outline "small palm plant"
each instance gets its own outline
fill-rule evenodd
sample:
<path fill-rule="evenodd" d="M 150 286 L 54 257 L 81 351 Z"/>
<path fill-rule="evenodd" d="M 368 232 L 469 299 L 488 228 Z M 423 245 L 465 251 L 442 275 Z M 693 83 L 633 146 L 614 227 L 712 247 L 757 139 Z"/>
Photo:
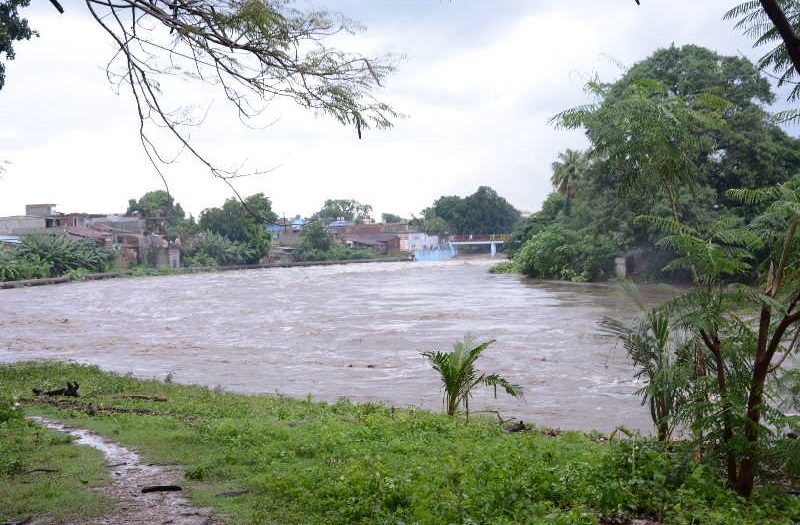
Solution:
<path fill-rule="evenodd" d="M 463 407 L 466 417 L 469 418 L 469 400 L 475 387 L 481 385 L 493 387 L 496 396 L 498 386 L 504 389 L 507 394 L 513 397 L 523 396 L 523 388 L 519 385 L 514 384 L 497 374 L 487 374 L 475 368 L 475 363 L 485 349 L 496 341 L 491 340 L 476 344 L 474 337 L 466 335 L 462 341 L 458 341 L 453 344 L 453 350 L 449 352 L 433 351 L 422 352 L 423 356 L 429 359 L 434 369 L 440 374 L 444 392 L 443 404 L 448 415 L 452 416 L 459 412 L 459 407 Z"/>
<path fill-rule="evenodd" d="M 635 393 L 642 396 L 642 404 L 649 404 L 652 420 L 656 428 L 658 440 L 662 442 L 668 442 L 674 429 L 678 412 L 686 402 L 685 386 L 688 382 L 686 359 L 679 359 L 681 351 L 689 342 L 680 331 L 672 329 L 669 312 L 663 308 L 650 308 L 635 286 L 630 283 L 623 283 L 623 289 L 639 308 L 641 316 L 629 324 L 616 319 L 605 317 L 599 322 L 606 333 L 619 339 L 636 369 L 635 378 L 645 378 L 646 385 Z"/>

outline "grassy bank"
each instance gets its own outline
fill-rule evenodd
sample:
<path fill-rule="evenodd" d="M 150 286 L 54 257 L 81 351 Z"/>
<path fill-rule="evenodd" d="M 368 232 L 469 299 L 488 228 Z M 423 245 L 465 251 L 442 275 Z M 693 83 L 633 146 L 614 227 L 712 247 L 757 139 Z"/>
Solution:
<path fill-rule="evenodd" d="M 73 446 L 69 437 L 42 428 L 0 407 L 0 494 L 0 522 L 18 520 L 34 516 L 48 516 L 70 522 L 79 517 L 100 515 L 109 503 L 105 497 L 88 489 L 108 481 L 105 462 L 100 452 L 90 448 Z"/>
<path fill-rule="evenodd" d="M 578 433 L 528 432 L 507 435 L 492 419 L 474 419 L 469 422 L 419 410 L 395 410 L 375 404 L 356 405 L 345 401 L 328 404 L 271 396 L 247 396 L 107 374 L 93 367 L 58 363 L 29 363 L 0 366 L 0 392 L 28 399 L 31 387 L 56 387 L 68 380 L 80 382 L 83 406 L 57 407 L 23 401 L 26 412 L 44 415 L 101 432 L 124 445 L 137 448 L 148 461 L 181 463 L 184 467 L 194 500 L 215 507 L 233 523 L 329 524 L 388 523 L 596 524 L 611 516 L 655 517 L 668 524 L 708 524 L 797 523 L 800 518 L 800 501 L 775 489 L 761 488 L 749 503 L 724 488 L 708 469 L 683 459 L 686 455 L 665 452 L 646 440 L 606 440 Z M 14 472 L 2 472 L 0 486 L 20 487 L 22 479 Z M 124 393 L 168 397 L 166 402 L 118 398 Z M 63 487 L 69 498 L 86 497 L 82 487 Z M 242 489 L 249 492 L 237 497 L 218 497 L 221 492 Z M 32 451 L 21 451 L 22 461 L 33 465 Z"/>

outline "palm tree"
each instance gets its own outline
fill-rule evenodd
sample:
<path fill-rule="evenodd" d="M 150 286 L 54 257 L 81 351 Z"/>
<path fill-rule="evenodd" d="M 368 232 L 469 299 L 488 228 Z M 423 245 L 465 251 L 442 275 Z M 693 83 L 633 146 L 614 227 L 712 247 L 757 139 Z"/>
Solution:
<path fill-rule="evenodd" d="M 523 390 L 520 385 L 513 384 L 497 374 L 486 374 L 475 368 L 475 363 L 485 349 L 496 341 L 491 340 L 476 344 L 473 337 L 466 335 L 462 341 L 458 341 L 453 344 L 453 350 L 449 352 L 433 351 L 422 352 L 423 356 L 429 359 L 434 369 L 440 374 L 444 392 L 443 404 L 448 415 L 453 416 L 458 412 L 459 407 L 463 406 L 467 419 L 469 415 L 469 400 L 475 386 L 482 385 L 493 387 L 496 395 L 498 386 L 502 387 L 508 395 L 513 397 L 522 396 Z"/>
<path fill-rule="evenodd" d="M 551 178 L 551 182 L 558 192 L 571 198 L 575 194 L 574 185 L 586 172 L 588 165 L 588 153 L 568 148 L 565 152 L 559 153 L 558 160 L 551 164 L 553 172 Z"/>

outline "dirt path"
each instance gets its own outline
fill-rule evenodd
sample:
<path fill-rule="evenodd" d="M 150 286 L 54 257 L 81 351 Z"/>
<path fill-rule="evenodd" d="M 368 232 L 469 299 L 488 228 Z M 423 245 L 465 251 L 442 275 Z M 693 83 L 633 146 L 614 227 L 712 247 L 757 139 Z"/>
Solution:
<path fill-rule="evenodd" d="M 150 465 L 142 462 L 140 456 L 135 452 L 118 445 L 91 431 L 64 425 L 58 422 L 38 417 L 31 417 L 30 419 L 53 430 L 71 435 L 77 444 L 88 445 L 101 451 L 105 455 L 109 470 L 114 479 L 112 484 L 101 486 L 96 489 L 106 494 L 118 502 L 115 508 L 102 516 L 75 523 L 81 523 L 85 525 L 128 525 L 137 524 L 160 525 L 219 525 L 224 522 L 212 517 L 211 508 L 192 506 L 181 492 L 165 492 L 141 493 L 142 488 L 150 486 L 180 485 L 181 475 L 180 469 L 173 467 Z M 48 525 L 55 522 L 51 520 L 33 520 L 30 525 Z"/>

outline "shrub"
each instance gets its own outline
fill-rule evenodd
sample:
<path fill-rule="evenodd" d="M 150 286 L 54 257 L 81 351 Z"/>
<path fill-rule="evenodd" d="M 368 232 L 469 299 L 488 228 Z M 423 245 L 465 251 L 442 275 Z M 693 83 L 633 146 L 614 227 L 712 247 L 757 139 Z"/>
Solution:
<path fill-rule="evenodd" d="M 19 257 L 15 250 L 10 250 L 6 251 L 0 250 L 0 281 L 10 281 L 41 278 L 45 278 L 50 276 L 52 271 L 52 267 L 50 263 L 39 260 L 38 256 L 32 256 L 31 259 L 24 259 Z"/>
<path fill-rule="evenodd" d="M 50 264 L 51 275 L 62 275 L 68 271 L 81 268 L 97 272 L 106 271 L 110 267 L 114 257 L 112 252 L 98 247 L 90 241 L 75 241 L 61 235 L 33 235 L 23 238 L 22 242 L 15 250 L 18 257 L 28 261 Z"/>
<path fill-rule="evenodd" d="M 515 273 L 519 271 L 519 270 L 516 264 L 513 260 L 507 260 L 499 263 L 493 266 L 489 269 L 489 273 L 496 274 L 500 274 Z"/>
<path fill-rule="evenodd" d="M 233 241 L 219 234 L 207 231 L 197 235 L 192 243 L 182 246 L 183 253 L 186 266 L 219 266 L 246 264 L 253 262 L 254 256 L 246 244 Z"/>
<path fill-rule="evenodd" d="M 617 251 L 616 243 L 609 236 L 597 235 L 575 231 L 559 225 L 551 225 L 531 237 L 514 256 L 513 261 L 520 271 L 527 275 L 542 278 L 551 278 L 569 280 L 577 282 L 607 278 L 612 275 L 614 257 Z"/>

